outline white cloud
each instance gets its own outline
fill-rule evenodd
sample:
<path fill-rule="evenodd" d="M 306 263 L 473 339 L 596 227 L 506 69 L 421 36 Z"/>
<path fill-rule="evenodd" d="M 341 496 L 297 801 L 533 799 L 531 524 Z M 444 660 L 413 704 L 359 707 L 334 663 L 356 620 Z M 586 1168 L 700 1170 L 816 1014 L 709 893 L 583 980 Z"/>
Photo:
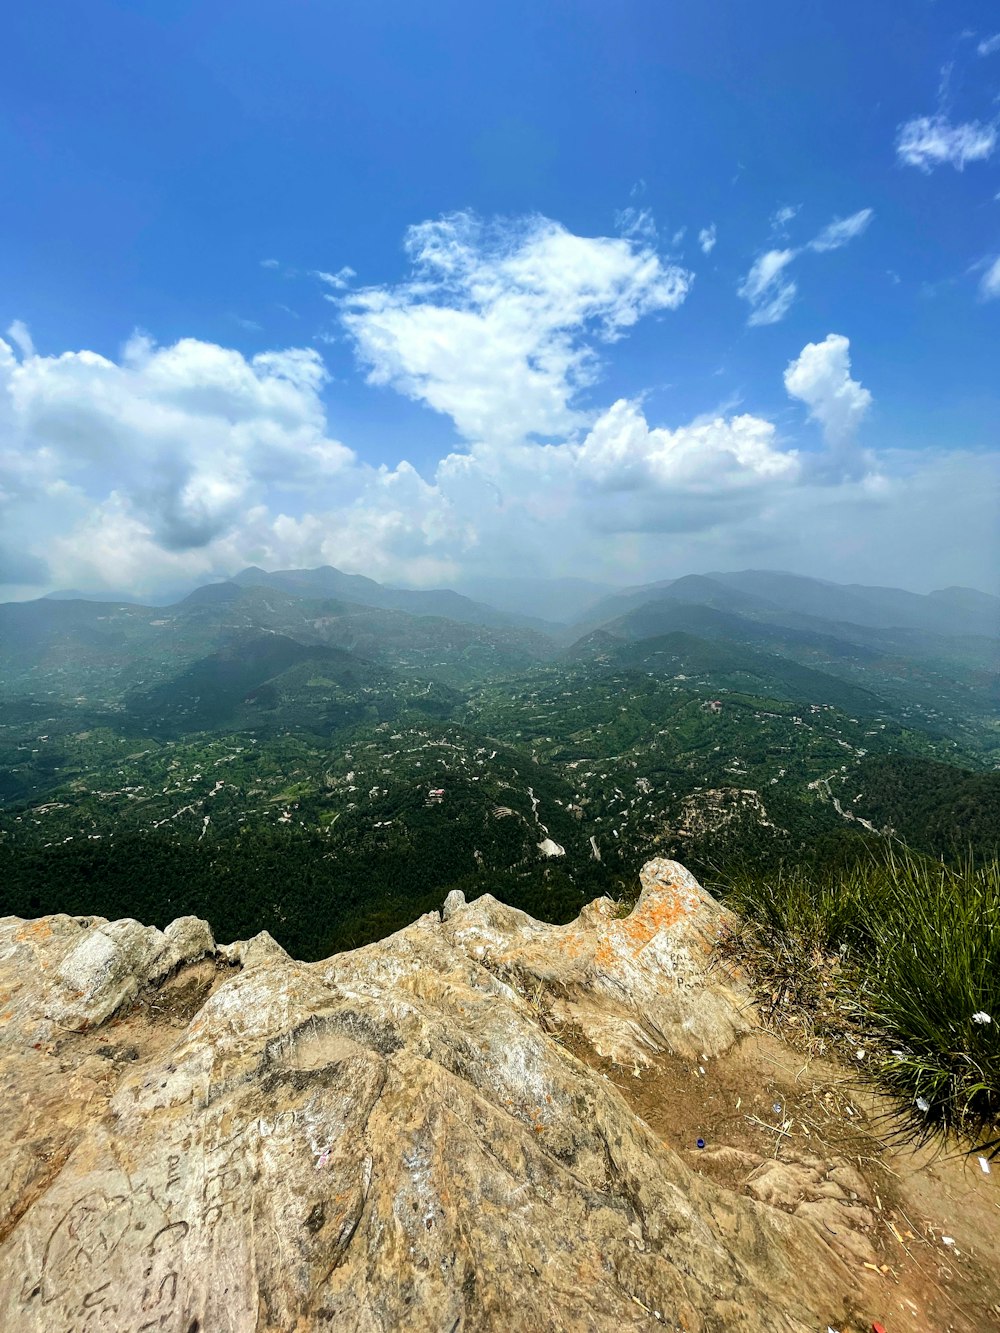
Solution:
<path fill-rule="evenodd" d="M 345 290 L 356 275 L 355 270 L 346 264 L 335 273 L 328 272 L 323 270 L 313 270 L 312 275 L 328 286 L 338 291 Z"/>
<path fill-rule="evenodd" d="M 704 492 L 707 488 L 717 495 L 733 488 L 742 489 L 777 479 L 794 479 L 798 471 L 797 454 L 779 449 L 773 424 L 749 414 L 729 418 L 717 417 L 673 430 L 650 426 L 636 403 L 620 399 L 601 416 L 581 444 L 572 448 L 573 463 L 581 478 L 605 492 L 651 490 L 661 498 L 689 491 Z"/>
<path fill-rule="evenodd" d="M 844 219 L 835 219 L 822 230 L 808 245 L 809 249 L 818 253 L 825 253 L 842 247 L 866 230 L 874 215 L 874 209 L 865 208 Z"/>
<path fill-rule="evenodd" d="M 979 293 L 982 299 L 986 300 L 1000 298 L 1000 255 L 985 269 L 979 285 Z"/>
<path fill-rule="evenodd" d="M 85 350 L 46 358 L 27 351 L 18 360 L 6 343 L 0 342 L 0 431 L 3 437 L 0 491 L 49 495 L 77 507 L 113 493 L 120 509 L 149 530 L 150 538 L 166 550 L 182 551 L 206 545 L 237 523 L 262 486 L 293 487 L 307 476 L 338 474 L 352 459 L 351 451 L 327 437 L 318 392 L 327 375 L 316 351 L 267 352 L 248 360 L 236 351 L 188 338 L 163 349 L 138 334 L 125 346 L 119 363 Z"/>
<path fill-rule="evenodd" d="M 821 426 L 830 454 L 826 464 L 835 468 L 857 471 L 864 460 L 854 449 L 857 428 L 870 409 L 873 402 L 871 392 L 851 377 L 850 344 L 846 336 L 830 333 L 822 343 L 808 343 L 797 358 L 789 364 L 784 373 L 785 387 L 789 395 L 803 402 L 809 408 L 809 416 Z"/>
<path fill-rule="evenodd" d="M 267 269 L 276 269 L 280 267 L 280 261 L 274 258 L 267 258 L 260 261 L 260 266 Z"/>
<path fill-rule="evenodd" d="M 598 366 L 593 344 L 614 342 L 647 313 L 678 308 L 693 281 L 690 272 L 661 260 L 652 247 L 633 238 L 577 237 L 555 222 L 536 216 L 522 221 L 488 224 L 465 212 L 410 228 L 405 243 L 414 274 L 400 285 L 364 288 L 341 301 L 343 317 L 371 383 L 388 385 L 450 417 L 465 439 L 520 439 L 532 435 L 564 435 L 586 424 L 587 416 L 573 404 L 578 393 L 596 381 Z"/>
<path fill-rule="evenodd" d="M 980 41 L 977 46 L 977 51 L 980 56 L 984 57 L 992 54 L 1000 50 L 1000 33 L 996 33 L 990 37 Z"/>
<path fill-rule="evenodd" d="M 442 585 L 464 573 L 576 574 L 636 581 L 694 570 L 759 564 L 843 577 L 991 584 L 1000 565 L 989 476 L 996 456 L 946 453 L 869 457 L 856 440 L 872 396 L 851 374 L 848 340 L 837 335 L 805 347 L 786 372 L 786 386 L 824 430 L 823 447 L 801 448 L 762 414 L 727 407 L 685 423 L 652 421 L 638 401 L 621 398 L 583 413 L 573 395 L 598 377 L 592 348 L 620 338 L 642 314 L 678 305 L 690 280 L 640 244 L 573 237 L 554 224 L 533 220 L 486 234 L 448 220 L 410 233 L 415 270 L 405 284 L 341 297 L 341 306 L 369 366 L 401 391 L 451 413 L 469 443 L 419 471 L 404 459 L 393 467 L 368 467 L 330 436 L 323 399 L 331 384 L 315 350 L 289 349 L 253 357 L 190 338 L 164 348 L 137 334 L 116 361 L 85 350 L 44 357 L 0 340 L 0 580 L 16 591 L 26 583 L 147 591 L 201 581 L 255 563 L 270 568 L 328 563 L 393 581 Z M 777 250 L 753 277 L 761 309 L 781 295 L 791 260 Z M 943 522 L 966 537 L 963 543 L 927 544 L 926 530 Z"/>
<path fill-rule="evenodd" d="M 783 236 L 787 235 L 788 224 L 795 218 L 801 209 L 801 205 L 787 205 L 780 208 L 772 215 L 771 222 L 772 235 Z"/>
<path fill-rule="evenodd" d="M 750 303 L 752 310 L 747 322 L 752 326 L 768 325 L 780 321 L 788 311 L 797 293 L 797 283 L 784 277 L 784 271 L 800 251 L 790 249 L 768 251 L 758 257 L 738 288 L 738 294 Z"/>
<path fill-rule="evenodd" d="M 716 224 L 713 222 L 707 227 L 700 230 L 698 234 L 698 242 L 703 253 L 707 255 L 711 253 L 717 242 L 717 233 Z"/>
<path fill-rule="evenodd" d="M 942 113 L 931 116 L 916 117 L 899 127 L 896 144 L 897 157 L 905 164 L 917 167 L 927 173 L 940 165 L 949 164 L 961 172 L 967 163 L 986 159 L 992 154 L 997 142 L 996 127 L 976 121 L 952 125 Z"/>
<path fill-rule="evenodd" d="M 630 206 L 615 212 L 615 227 L 621 235 L 655 244 L 658 237 L 658 229 L 651 209 Z"/>
<path fill-rule="evenodd" d="M 873 210 L 867 207 L 844 219 L 835 218 L 815 238 L 798 248 L 771 249 L 759 255 L 737 289 L 738 294 L 752 306 L 748 321 L 750 327 L 774 324 L 784 318 L 794 301 L 798 291 L 797 282 L 785 273 L 789 265 L 806 251 L 824 253 L 842 248 L 866 229 L 874 215 Z M 772 225 L 780 221 L 782 225 L 793 218 L 799 209 L 783 208 L 772 220 Z"/>
<path fill-rule="evenodd" d="M 23 357 L 30 357 L 34 355 L 34 347 L 30 332 L 23 321 L 15 319 L 8 328 L 7 334 Z"/>
<path fill-rule="evenodd" d="M 328 437 L 320 395 L 325 376 L 315 352 L 293 350 L 246 359 L 236 352 L 190 339 L 162 349 L 140 334 L 115 362 L 88 352 L 19 359 L 0 341 L 0 439 L 11 446 L 0 455 L 5 534 L 21 535 L 24 559 L 0 569 L 9 584 L 43 554 L 57 585 L 149 589 L 231 572 L 248 562 L 269 565 L 332 563 L 387 578 L 446 583 L 463 566 L 546 569 L 570 556 L 593 566 L 595 541 L 610 553 L 637 534 L 702 532 L 745 519 L 800 479 L 798 455 L 780 443 L 773 424 L 752 414 L 710 417 L 671 429 L 649 423 L 637 403 L 621 399 L 597 414 L 586 431 L 552 445 L 500 434 L 442 458 L 427 480 L 404 460 L 393 468 L 364 466 Z"/>

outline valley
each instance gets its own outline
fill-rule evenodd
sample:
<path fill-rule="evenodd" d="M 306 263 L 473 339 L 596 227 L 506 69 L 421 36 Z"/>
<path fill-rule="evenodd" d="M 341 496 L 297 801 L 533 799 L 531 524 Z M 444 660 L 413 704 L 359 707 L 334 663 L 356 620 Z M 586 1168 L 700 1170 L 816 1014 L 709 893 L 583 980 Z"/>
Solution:
<path fill-rule="evenodd" d="M 606 597 L 570 625 L 496 611 L 453 593 L 411 594 L 324 570 L 246 575 L 200 589 L 168 608 L 55 599 L 0 605 L 0 862 L 4 913 L 97 912 L 163 922 L 187 912 L 205 916 L 223 939 L 267 929 L 298 957 L 314 957 L 385 935 L 460 886 L 470 897 L 488 891 L 547 920 L 567 920 L 594 896 L 627 894 L 644 859 L 674 856 L 721 883 L 737 864 L 822 861 L 892 835 L 939 857 L 995 849 L 1000 825 L 995 676 L 989 672 L 988 607 L 930 603 L 922 624 L 911 593 L 892 603 L 822 584 L 809 603 L 878 623 L 803 621 L 798 580 L 785 609 L 774 601 L 776 576 L 763 576 L 770 599 L 706 578 Z"/>

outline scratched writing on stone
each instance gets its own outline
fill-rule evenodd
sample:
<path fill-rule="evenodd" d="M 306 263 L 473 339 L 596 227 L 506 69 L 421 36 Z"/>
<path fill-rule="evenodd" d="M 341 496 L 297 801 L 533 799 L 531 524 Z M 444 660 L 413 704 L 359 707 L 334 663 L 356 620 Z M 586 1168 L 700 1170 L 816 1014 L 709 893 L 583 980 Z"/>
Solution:
<path fill-rule="evenodd" d="M 75 1277 L 84 1272 L 99 1273 L 120 1242 L 129 1225 L 132 1211 L 132 1200 L 126 1195 L 109 1195 L 98 1189 L 75 1201 L 53 1228 L 46 1245 L 43 1258 L 40 1291 L 43 1302 L 47 1303 L 61 1294 Z"/>

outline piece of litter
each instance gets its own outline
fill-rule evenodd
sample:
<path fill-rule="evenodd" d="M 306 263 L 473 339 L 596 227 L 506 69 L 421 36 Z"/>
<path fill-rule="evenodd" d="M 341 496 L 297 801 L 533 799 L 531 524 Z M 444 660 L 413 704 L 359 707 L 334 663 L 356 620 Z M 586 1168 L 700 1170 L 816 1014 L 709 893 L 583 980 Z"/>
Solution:
<path fill-rule="evenodd" d="M 916 1105 L 920 1111 L 927 1113 L 930 1109 L 930 1103 L 925 1097 L 916 1097 Z"/>
<path fill-rule="evenodd" d="M 702 1138 L 698 1138 L 696 1141 L 696 1145 L 699 1149 L 703 1149 L 705 1146 L 705 1140 Z"/>
<path fill-rule="evenodd" d="M 992 1017 L 987 1013 L 982 1011 L 978 1011 L 972 1014 L 972 1021 L 979 1025 L 987 1025 L 992 1023 Z"/>
<path fill-rule="evenodd" d="M 866 1053 L 864 1049 L 858 1048 L 855 1053 L 856 1059 L 860 1060 L 864 1060 Z"/>
<path fill-rule="evenodd" d="M 327 1148 L 320 1156 L 316 1163 L 316 1169 L 321 1169 L 328 1161 L 331 1154 L 331 1150 Z"/>
<path fill-rule="evenodd" d="M 980 1155 L 978 1159 L 983 1174 L 989 1175 L 991 1172 L 990 1164 L 987 1158 Z"/>
<path fill-rule="evenodd" d="M 699 1070 L 700 1074 L 704 1075 L 706 1074 L 706 1070 L 703 1066 L 699 1066 Z"/>
<path fill-rule="evenodd" d="M 905 1056 L 905 1052 L 901 1050 L 893 1050 L 892 1055 L 898 1058 L 902 1058 Z"/>
<path fill-rule="evenodd" d="M 872 1333 L 887 1333 L 884 1327 L 881 1323 L 877 1322 L 873 1322 L 871 1327 Z"/>
<path fill-rule="evenodd" d="M 954 1246 L 956 1242 L 953 1237 L 943 1235 L 941 1238 L 942 1243 L 946 1246 Z"/>
<path fill-rule="evenodd" d="M 782 1110 L 782 1104 L 777 1102 L 773 1104 L 772 1109 L 775 1114 L 780 1114 Z"/>

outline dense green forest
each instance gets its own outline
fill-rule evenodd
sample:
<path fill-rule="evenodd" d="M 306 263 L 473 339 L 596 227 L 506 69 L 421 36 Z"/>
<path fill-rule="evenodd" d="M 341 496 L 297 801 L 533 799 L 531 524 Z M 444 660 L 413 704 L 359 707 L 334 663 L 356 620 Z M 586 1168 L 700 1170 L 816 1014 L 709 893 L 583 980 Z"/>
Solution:
<path fill-rule="evenodd" d="M 795 609 L 780 623 L 733 587 L 716 594 L 707 578 L 680 589 L 710 599 L 645 602 L 599 627 L 540 626 L 437 597 L 427 614 L 412 614 L 363 580 L 371 606 L 322 596 L 356 589 L 331 577 L 280 580 L 249 570 L 246 583 L 213 585 L 169 609 L 53 601 L 0 606 L 0 913 L 130 916 L 161 925 L 185 912 L 205 916 L 223 941 L 267 930 L 297 957 L 314 958 L 376 938 L 439 906 L 450 888 L 493 894 L 541 918 L 566 921 L 597 895 L 628 896 L 647 857 L 669 854 L 722 887 L 747 866 L 844 864 L 889 840 L 950 861 L 994 855 L 1000 838 L 1000 790 L 991 674 L 969 668 L 970 637 L 956 638 L 950 684 L 941 686 L 941 611 L 904 658 L 872 647 L 878 627 L 807 623 Z M 468 620 L 441 618 L 449 604 Z"/>

